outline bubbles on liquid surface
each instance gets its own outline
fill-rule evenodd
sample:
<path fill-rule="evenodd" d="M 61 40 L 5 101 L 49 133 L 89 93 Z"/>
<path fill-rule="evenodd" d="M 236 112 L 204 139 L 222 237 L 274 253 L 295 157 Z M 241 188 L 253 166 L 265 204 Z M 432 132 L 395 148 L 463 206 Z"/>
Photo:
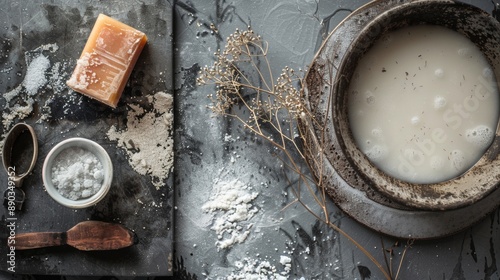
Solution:
<path fill-rule="evenodd" d="M 438 68 L 434 71 L 434 75 L 439 78 L 442 78 L 444 75 L 444 70 L 440 68 Z"/>
<path fill-rule="evenodd" d="M 454 168 L 457 170 L 462 170 L 465 166 L 465 162 L 466 160 L 463 151 L 459 150 L 453 150 L 450 154 L 450 160 L 453 168 Z"/>
<path fill-rule="evenodd" d="M 411 124 L 414 125 L 418 125 L 421 121 L 420 117 L 418 116 L 413 116 L 410 120 Z"/>
<path fill-rule="evenodd" d="M 367 91 L 365 94 L 365 99 L 367 104 L 370 105 L 374 104 L 376 99 L 375 98 L 375 97 L 371 91 Z"/>
<path fill-rule="evenodd" d="M 498 117 L 498 84 L 496 79 L 497 69 L 490 65 L 479 49 L 465 38 L 454 38 L 456 34 L 436 33 L 430 36 L 427 28 L 431 27 L 417 26 L 411 37 L 419 44 L 408 44 L 408 32 L 394 33 L 394 38 L 384 37 L 372 47 L 360 61 L 354 76 L 360 75 L 355 84 L 351 83 L 348 92 L 356 92 L 355 98 L 351 95 L 348 100 L 349 122 L 357 145 L 376 166 L 391 176 L 413 183 L 433 183 L 454 178 L 466 171 L 483 155 L 485 145 L 491 144 L 491 136 L 495 136 Z M 480 124 L 487 126 L 490 130 L 477 128 Z M 391 43 L 391 48 L 384 46 L 391 39 L 395 40 Z M 424 41 L 428 44 L 424 49 L 420 43 Z"/>
<path fill-rule="evenodd" d="M 377 139 L 382 140 L 383 136 L 383 133 L 381 129 L 379 128 L 376 128 L 372 129 L 371 133 L 373 137 Z"/>
<path fill-rule="evenodd" d="M 470 56 L 471 51 L 470 50 L 469 48 L 461 48 L 457 51 L 459 55 L 459 56 L 463 57 L 467 57 Z"/>
<path fill-rule="evenodd" d="M 488 78 L 493 78 L 494 76 L 494 74 L 491 68 L 487 67 L 483 69 L 482 73 L 483 77 Z"/>
<path fill-rule="evenodd" d="M 493 130 L 487 126 L 483 125 L 480 125 L 476 127 L 471 129 L 466 130 L 466 140 L 471 143 L 480 147 L 486 148 L 490 143 L 493 138 L 493 134 L 494 134 Z"/>
<path fill-rule="evenodd" d="M 425 154 L 420 150 L 415 149 L 411 148 L 408 148 L 403 151 L 404 158 L 405 157 L 412 165 L 417 166 L 418 166 L 424 163 L 425 161 Z"/>
<path fill-rule="evenodd" d="M 430 159 L 430 164 L 431 168 L 435 170 L 440 169 L 444 166 L 444 161 L 441 157 L 437 156 L 432 156 Z"/>
<path fill-rule="evenodd" d="M 433 106 L 434 104 L 434 108 L 438 110 L 446 106 L 447 102 L 446 98 L 442 97 L 444 96 L 437 95 L 434 99 Z"/>
<path fill-rule="evenodd" d="M 371 160 L 376 162 L 382 160 L 386 158 L 388 154 L 388 150 L 386 146 L 380 145 L 373 145 L 372 147 L 368 149 L 364 152 L 367 157 Z"/>
<path fill-rule="evenodd" d="M 371 96 L 368 96 L 366 99 L 367 104 L 371 105 L 371 104 L 375 103 L 375 97 Z"/>

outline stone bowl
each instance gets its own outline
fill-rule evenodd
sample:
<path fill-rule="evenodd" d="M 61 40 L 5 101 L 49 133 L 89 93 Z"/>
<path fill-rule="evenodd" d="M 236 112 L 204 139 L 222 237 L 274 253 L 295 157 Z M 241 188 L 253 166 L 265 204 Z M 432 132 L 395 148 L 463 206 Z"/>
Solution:
<path fill-rule="evenodd" d="M 497 125 L 496 132 L 492 143 L 481 158 L 469 169 L 464 173 L 452 179 L 437 183 L 421 184 L 410 183 L 390 176 L 376 167 L 356 145 L 350 127 L 347 109 L 348 91 L 349 85 L 358 62 L 376 41 L 387 33 L 397 29 L 413 25 L 424 24 L 442 26 L 458 32 L 466 37 L 482 51 L 490 64 L 497 81 L 500 81 L 500 23 L 490 15 L 476 7 L 455 1 L 439 0 L 410 0 L 391 7 L 378 15 L 357 34 L 340 62 L 335 80 L 335 85 L 331 88 L 333 132 L 345 154 L 350 165 L 375 189 L 392 200 L 417 210 L 432 210 L 438 211 L 454 209 L 477 203 L 498 187 L 500 179 L 500 160 L 499 155 L 500 147 L 500 126 Z M 497 88 L 497 84 L 488 86 Z"/>

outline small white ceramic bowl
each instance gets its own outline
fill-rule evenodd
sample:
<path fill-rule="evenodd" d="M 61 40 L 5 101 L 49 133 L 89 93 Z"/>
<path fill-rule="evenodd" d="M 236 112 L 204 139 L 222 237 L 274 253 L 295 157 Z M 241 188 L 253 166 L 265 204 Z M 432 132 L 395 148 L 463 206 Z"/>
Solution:
<path fill-rule="evenodd" d="M 59 203 L 67 207 L 79 209 L 88 207 L 96 204 L 105 197 L 109 190 L 111 185 L 113 174 L 113 168 L 111 160 L 104 148 L 95 142 L 84 138 L 70 138 L 59 143 L 50 151 L 44 161 L 42 172 L 43 183 L 48 194 Z M 72 200 L 61 195 L 53 184 L 51 173 L 54 161 L 63 150 L 73 147 L 79 147 L 91 152 L 100 160 L 103 168 L 103 174 L 104 176 L 102 185 L 97 193 L 89 197 L 76 200 Z"/>

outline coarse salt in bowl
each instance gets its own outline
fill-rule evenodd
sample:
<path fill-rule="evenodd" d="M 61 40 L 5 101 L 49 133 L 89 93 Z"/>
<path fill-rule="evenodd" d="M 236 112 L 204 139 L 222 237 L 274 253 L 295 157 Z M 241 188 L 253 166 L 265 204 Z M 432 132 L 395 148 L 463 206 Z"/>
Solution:
<path fill-rule="evenodd" d="M 96 204 L 105 197 L 109 190 L 111 185 L 113 174 L 113 168 L 111 160 L 104 148 L 95 142 L 84 138 L 70 138 L 59 143 L 49 152 L 44 162 L 42 172 L 43 183 L 48 194 L 59 203 L 67 207 L 79 209 L 88 207 Z"/>

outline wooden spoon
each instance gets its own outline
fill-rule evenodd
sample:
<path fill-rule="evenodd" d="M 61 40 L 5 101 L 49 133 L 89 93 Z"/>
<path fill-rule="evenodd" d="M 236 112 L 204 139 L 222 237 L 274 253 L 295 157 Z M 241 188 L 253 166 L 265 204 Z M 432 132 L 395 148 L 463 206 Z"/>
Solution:
<path fill-rule="evenodd" d="M 83 251 L 104 250 L 113 250 L 127 247 L 138 243 L 137 235 L 133 232 L 121 225 L 97 221 L 85 221 L 79 223 L 66 232 L 44 232 L 22 233 L 15 235 L 15 250 L 22 250 L 40 248 L 53 246 L 68 245 Z"/>

